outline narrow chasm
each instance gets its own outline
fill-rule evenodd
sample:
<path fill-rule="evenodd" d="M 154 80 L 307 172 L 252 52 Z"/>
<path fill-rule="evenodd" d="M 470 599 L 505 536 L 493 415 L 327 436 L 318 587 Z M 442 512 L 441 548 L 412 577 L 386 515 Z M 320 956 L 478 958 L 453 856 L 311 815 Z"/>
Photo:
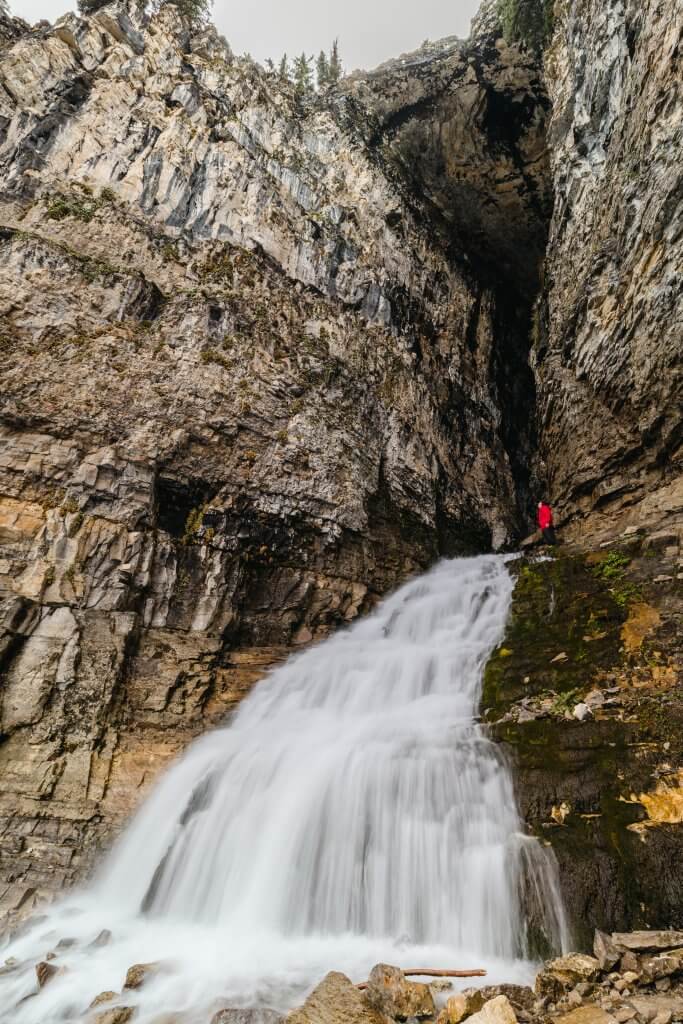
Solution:
<path fill-rule="evenodd" d="M 521 531 L 528 523 L 533 508 L 536 443 L 536 381 L 529 361 L 534 331 L 536 301 L 540 292 L 553 203 L 551 174 L 546 135 L 551 108 L 539 56 L 515 47 L 505 47 L 504 56 L 496 45 L 498 33 L 492 28 L 484 38 L 436 44 L 426 58 L 423 52 L 384 66 L 354 83 L 353 89 L 378 118 L 371 142 L 378 155 L 398 168 L 408 194 L 408 203 L 426 215 L 450 262 L 464 277 L 475 299 L 467 328 L 467 343 L 474 366 L 484 361 L 499 420 L 494 426 L 507 456 L 515 484 L 516 513 Z"/>

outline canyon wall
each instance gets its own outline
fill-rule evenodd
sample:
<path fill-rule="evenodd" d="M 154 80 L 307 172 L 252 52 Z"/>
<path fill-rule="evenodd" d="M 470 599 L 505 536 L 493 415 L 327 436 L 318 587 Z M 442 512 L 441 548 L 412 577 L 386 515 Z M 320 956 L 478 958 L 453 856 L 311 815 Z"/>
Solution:
<path fill-rule="evenodd" d="M 503 40 L 489 1 L 468 43 L 450 38 L 348 80 L 324 96 L 300 99 L 290 84 L 233 53 L 211 27 L 193 34 L 169 6 L 149 21 L 124 4 L 33 28 L 7 18 L 0 25 L 0 696 L 0 912 L 13 914 L 85 873 L 164 767 L 197 734 L 220 722 L 270 664 L 365 612 L 384 592 L 439 557 L 512 545 L 529 529 L 536 496 L 546 486 L 568 528 L 589 543 L 619 513 L 658 522 L 683 508 L 676 460 L 679 440 L 680 302 L 680 18 L 657 4 L 558 2 L 555 37 L 544 61 Z"/>
<path fill-rule="evenodd" d="M 651 523 L 653 517 L 683 513 L 681 478 L 681 367 L 683 363 L 683 315 L 681 311 L 681 269 L 683 262 L 683 99 L 681 51 L 683 28 L 680 5 L 646 0 L 607 0 L 603 3 L 557 3 L 555 35 L 546 57 L 546 78 L 553 107 L 548 136 L 555 199 L 542 294 L 536 321 L 534 362 L 538 385 L 542 475 L 561 514 L 572 521 L 574 532 L 591 531 L 596 509 L 611 518 L 622 511 Z"/>
<path fill-rule="evenodd" d="M 504 141 L 472 143 L 466 174 L 476 180 L 476 161 L 485 154 L 489 179 L 505 178 L 500 212 L 449 238 L 378 141 L 381 125 L 351 90 L 301 101 L 288 83 L 232 53 L 211 27 L 193 36 L 170 6 L 148 22 L 126 6 L 109 6 L 87 20 L 71 15 L 30 32 L 15 22 L 0 55 L 1 296 L 0 603 L 2 614 L 0 793 L 2 908 L 10 913 L 78 877 L 139 801 L 163 765 L 195 735 L 223 719 L 249 685 L 289 650 L 356 618 L 397 582 L 428 567 L 437 557 L 509 544 L 524 526 L 528 487 L 516 481 L 517 449 L 506 373 L 533 407 L 523 323 L 506 324 L 508 297 L 479 266 L 486 231 L 500 248 L 504 221 L 532 218 L 537 260 L 541 244 L 535 197 L 512 169 L 529 150 L 542 156 L 542 109 Z M 539 80 L 523 67 L 511 92 L 495 52 L 492 82 L 476 85 L 467 103 L 448 101 L 452 134 L 465 138 L 468 104 L 534 102 Z M 429 57 L 430 76 L 453 63 L 446 87 L 456 95 L 469 59 L 463 44 L 448 45 Z M 500 339 L 515 337 L 511 357 Z"/>

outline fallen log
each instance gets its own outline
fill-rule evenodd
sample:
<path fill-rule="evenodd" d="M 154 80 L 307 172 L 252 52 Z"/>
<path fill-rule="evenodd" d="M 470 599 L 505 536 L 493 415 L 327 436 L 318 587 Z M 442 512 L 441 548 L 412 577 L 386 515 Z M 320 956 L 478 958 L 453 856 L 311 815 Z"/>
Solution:
<path fill-rule="evenodd" d="M 417 968 L 418 969 L 402 969 L 404 976 L 419 976 L 455 978 L 486 977 L 487 971 L 483 969 L 459 970 Z M 368 983 L 364 982 L 356 985 L 359 990 L 363 990 L 368 987 Z"/>

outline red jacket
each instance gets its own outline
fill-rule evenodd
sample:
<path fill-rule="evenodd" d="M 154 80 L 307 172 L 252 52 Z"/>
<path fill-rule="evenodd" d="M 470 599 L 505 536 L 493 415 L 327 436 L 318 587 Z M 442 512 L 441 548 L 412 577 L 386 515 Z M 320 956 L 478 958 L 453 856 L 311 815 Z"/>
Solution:
<path fill-rule="evenodd" d="M 546 504 L 542 504 L 538 510 L 538 524 L 541 530 L 547 529 L 553 526 L 553 515 L 550 506 Z"/>

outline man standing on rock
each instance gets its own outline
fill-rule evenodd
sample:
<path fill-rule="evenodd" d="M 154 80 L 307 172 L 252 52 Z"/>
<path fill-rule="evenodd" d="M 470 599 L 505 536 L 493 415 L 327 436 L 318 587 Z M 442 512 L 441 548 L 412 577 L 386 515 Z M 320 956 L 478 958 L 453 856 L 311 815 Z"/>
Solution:
<path fill-rule="evenodd" d="M 550 545 L 557 545 L 557 538 L 555 533 L 552 509 L 546 502 L 540 501 L 538 507 L 538 512 L 537 517 L 538 525 L 542 533 L 544 543 Z"/>

